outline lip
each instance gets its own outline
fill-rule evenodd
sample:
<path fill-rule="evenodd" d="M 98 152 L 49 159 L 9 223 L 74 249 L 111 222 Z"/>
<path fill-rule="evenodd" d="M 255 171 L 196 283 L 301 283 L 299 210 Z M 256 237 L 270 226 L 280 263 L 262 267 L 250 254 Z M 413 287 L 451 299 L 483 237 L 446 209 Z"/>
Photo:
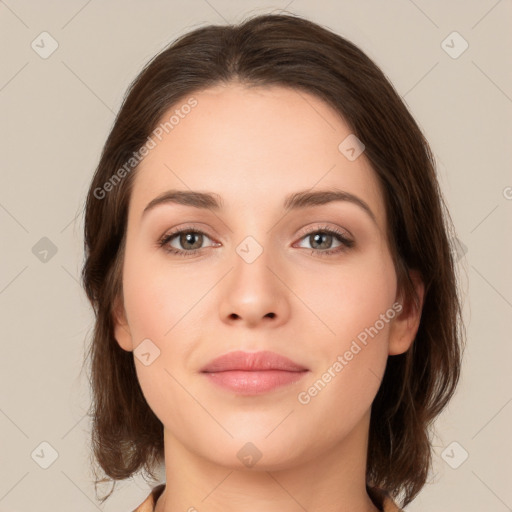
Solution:
<path fill-rule="evenodd" d="M 307 370 L 307 368 L 297 363 L 286 357 L 271 351 L 248 352 L 240 351 L 232 351 L 216 358 L 211 361 L 200 370 L 202 372 L 218 372 L 239 370 L 240 371 L 256 371 L 277 370 L 295 372 Z"/>
<path fill-rule="evenodd" d="M 234 351 L 223 355 L 212 360 L 200 370 L 213 383 L 240 394 L 258 394 L 268 392 L 279 387 L 287 385 L 301 379 L 309 370 L 303 366 L 282 355 L 269 351 L 252 352 Z"/>

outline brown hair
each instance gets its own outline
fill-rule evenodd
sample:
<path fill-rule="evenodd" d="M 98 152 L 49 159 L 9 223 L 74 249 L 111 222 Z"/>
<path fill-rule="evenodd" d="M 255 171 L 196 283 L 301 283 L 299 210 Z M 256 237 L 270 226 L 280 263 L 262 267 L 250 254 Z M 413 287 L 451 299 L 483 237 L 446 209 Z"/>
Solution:
<path fill-rule="evenodd" d="M 130 87 L 107 140 L 89 190 L 85 207 L 85 261 L 82 273 L 83 285 L 95 312 L 96 321 L 90 348 L 93 428 L 92 441 L 94 456 L 107 477 L 97 482 L 124 479 L 143 469 L 153 476 L 154 464 L 163 460 L 163 426 L 147 404 L 137 380 L 132 353 L 122 350 L 113 336 L 113 306 L 122 296 L 122 270 L 128 206 L 136 167 L 108 188 L 104 186 L 143 145 L 168 109 L 194 93 L 214 85 L 236 81 L 248 87 L 278 85 L 313 93 L 338 112 L 365 146 L 365 153 L 382 185 L 388 220 L 388 237 L 397 275 L 398 287 L 406 301 L 418 300 L 407 269 L 418 269 L 426 286 L 421 320 L 415 341 L 406 353 L 389 357 L 381 386 L 372 405 L 367 464 L 367 484 L 384 489 L 395 498 L 403 493 L 403 506 L 410 502 L 424 486 L 432 462 L 430 425 L 452 397 L 459 378 L 463 345 L 463 326 L 454 265 L 449 239 L 454 230 L 436 178 L 434 159 L 425 137 L 390 82 L 368 56 L 346 39 L 314 23 L 294 15 L 267 15 L 251 17 L 239 25 L 207 26 L 185 34 L 149 62 Z"/>

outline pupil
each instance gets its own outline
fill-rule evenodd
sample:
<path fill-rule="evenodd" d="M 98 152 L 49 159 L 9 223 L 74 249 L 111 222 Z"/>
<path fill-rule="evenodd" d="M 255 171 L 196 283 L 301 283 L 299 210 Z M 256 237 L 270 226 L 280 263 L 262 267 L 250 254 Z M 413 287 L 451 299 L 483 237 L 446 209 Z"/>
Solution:
<path fill-rule="evenodd" d="M 314 237 L 315 243 L 319 241 L 322 237 L 327 237 L 328 241 L 330 239 L 328 238 L 333 236 L 332 235 L 326 234 L 320 234 L 318 233 L 314 235 Z M 323 246 L 324 249 L 328 244 L 320 242 L 320 245 Z"/>
<path fill-rule="evenodd" d="M 186 243 L 192 243 L 190 244 L 194 245 L 193 238 L 199 236 L 199 234 L 197 233 L 188 233 L 184 235 L 185 243 L 185 244 L 183 244 L 183 240 L 181 245 L 185 245 Z M 199 243 L 199 248 L 201 244 L 202 243 Z M 192 249 L 193 249 L 197 247 L 192 247 Z"/>

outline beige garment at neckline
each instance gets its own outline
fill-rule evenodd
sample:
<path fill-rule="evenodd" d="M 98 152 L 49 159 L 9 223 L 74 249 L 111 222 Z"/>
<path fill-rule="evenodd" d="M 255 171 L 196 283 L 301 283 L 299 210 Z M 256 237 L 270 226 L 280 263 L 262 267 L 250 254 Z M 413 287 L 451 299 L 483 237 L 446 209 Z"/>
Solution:
<path fill-rule="evenodd" d="M 368 491 L 372 499 L 383 512 L 403 512 L 386 492 L 376 488 L 371 488 L 367 487 Z M 151 492 L 144 502 L 132 512 L 154 512 L 156 503 L 158 499 L 165 489 L 165 482 L 153 488 Z"/>

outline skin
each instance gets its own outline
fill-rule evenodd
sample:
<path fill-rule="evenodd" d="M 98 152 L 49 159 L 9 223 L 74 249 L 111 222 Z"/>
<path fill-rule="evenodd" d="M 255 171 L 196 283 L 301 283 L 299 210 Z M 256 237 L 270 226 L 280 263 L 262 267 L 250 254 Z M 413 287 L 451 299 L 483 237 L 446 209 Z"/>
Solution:
<path fill-rule="evenodd" d="M 424 288 L 416 273 L 411 273 L 420 298 L 420 308 L 402 302 L 403 312 L 396 316 L 307 404 L 298 403 L 297 394 L 309 388 L 350 348 L 351 342 L 401 298 L 386 236 L 386 209 L 378 180 L 364 154 L 350 162 L 337 147 L 352 131 L 331 107 L 315 96 L 283 87 L 248 88 L 232 82 L 193 94 L 199 104 L 150 151 L 137 170 L 129 208 L 122 299 L 115 308 L 115 338 L 124 350 L 132 351 L 148 337 L 161 353 L 148 367 L 134 357 L 139 382 L 148 403 L 164 426 L 166 489 L 156 504 L 156 512 L 199 511 L 360 512 L 378 511 L 365 490 L 365 469 L 371 404 L 379 388 L 388 356 L 405 352 L 414 340 L 419 324 Z M 232 350 L 273 350 L 305 366 L 311 371 L 299 381 L 258 396 L 240 396 L 215 386 L 198 370 L 213 358 Z M 360 206 L 344 201 L 287 212 L 282 208 L 285 196 L 298 190 L 335 188 L 354 194 L 366 202 L 375 215 L 376 223 Z M 224 209 L 218 212 L 169 203 L 158 206 L 141 218 L 148 202 L 170 189 L 216 192 L 224 199 Z M 182 244 L 178 234 L 169 245 L 180 250 L 202 247 L 192 258 L 170 254 L 156 244 L 170 229 L 191 226 L 206 233 L 201 240 Z M 356 243 L 337 254 L 322 256 L 321 252 L 341 245 L 335 237 L 323 248 L 309 235 L 326 226 L 339 229 Z M 249 264 L 235 250 L 250 235 L 263 247 L 263 253 Z M 253 467 L 243 465 L 236 454 L 249 441 L 263 454 Z"/>

